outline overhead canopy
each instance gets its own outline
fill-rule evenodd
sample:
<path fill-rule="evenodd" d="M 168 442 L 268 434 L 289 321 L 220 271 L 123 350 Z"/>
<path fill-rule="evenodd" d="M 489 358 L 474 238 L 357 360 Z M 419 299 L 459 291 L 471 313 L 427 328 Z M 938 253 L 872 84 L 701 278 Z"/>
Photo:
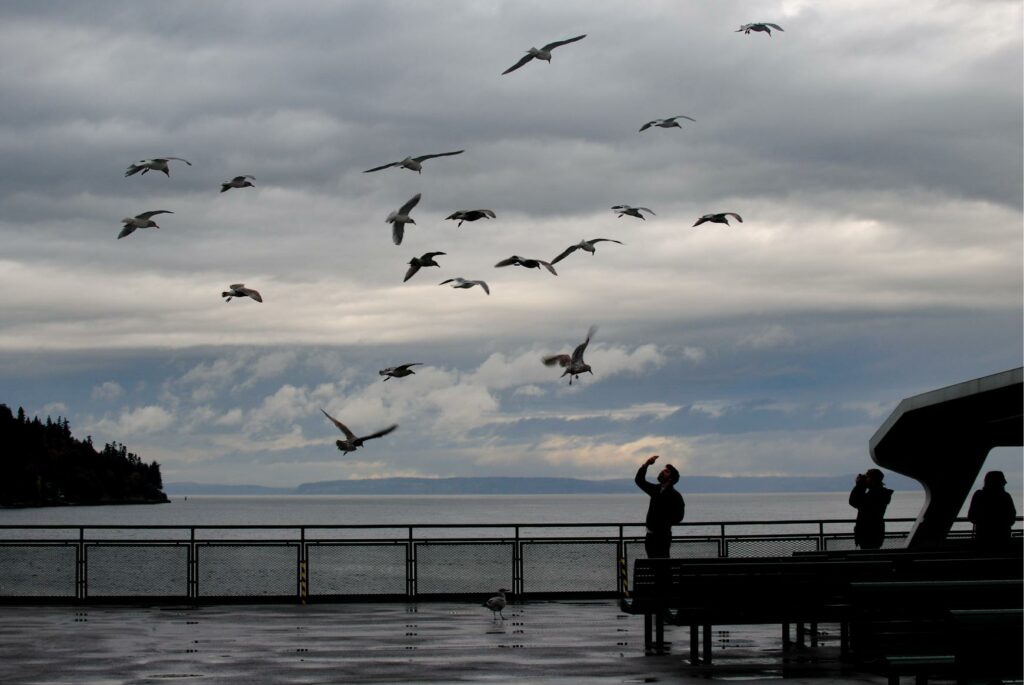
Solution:
<path fill-rule="evenodd" d="M 1018 368 L 979 378 L 904 399 L 870 439 L 871 459 L 879 466 L 915 479 L 923 484 L 927 500 L 910 534 L 909 547 L 924 547 L 942 544 L 961 509 L 991 449 L 997 446 L 1024 446 L 1024 394 L 1024 369 Z"/>

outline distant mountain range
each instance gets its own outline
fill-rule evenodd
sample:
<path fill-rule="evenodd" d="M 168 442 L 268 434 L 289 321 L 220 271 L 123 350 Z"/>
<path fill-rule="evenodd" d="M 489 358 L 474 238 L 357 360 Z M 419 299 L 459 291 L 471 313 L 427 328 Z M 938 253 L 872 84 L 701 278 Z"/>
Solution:
<path fill-rule="evenodd" d="M 569 478 L 521 477 L 457 477 L 453 478 L 401 478 L 323 481 L 307 483 L 291 488 L 249 485 L 205 484 L 190 482 L 164 483 L 164 491 L 170 495 L 437 495 L 532 494 L 600 494 L 631 493 L 637 488 L 631 479 L 590 480 Z M 681 488 L 684 493 L 744 493 L 833 492 L 847 491 L 853 486 L 854 474 L 820 477 L 788 477 L 782 476 L 742 477 L 691 476 L 683 478 Z M 894 474 L 888 474 L 885 485 L 895 490 L 919 490 L 921 486 L 914 480 Z"/>

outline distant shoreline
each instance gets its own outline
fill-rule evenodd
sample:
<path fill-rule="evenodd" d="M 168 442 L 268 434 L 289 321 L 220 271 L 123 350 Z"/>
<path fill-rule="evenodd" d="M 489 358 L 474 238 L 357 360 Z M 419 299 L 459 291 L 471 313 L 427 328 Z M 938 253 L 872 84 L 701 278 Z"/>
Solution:
<path fill-rule="evenodd" d="M 489 477 L 460 477 L 456 478 L 400 478 L 324 481 L 301 484 L 295 487 L 276 487 L 229 484 L 206 484 L 190 482 L 164 483 L 164 491 L 169 495 L 459 495 L 550 495 L 635 493 L 636 487 L 632 479 L 591 480 L 564 478 Z M 685 493 L 763 493 L 848 492 L 854 481 L 854 474 L 822 477 L 786 477 L 780 476 L 748 477 L 684 476 L 679 487 Z M 896 490 L 918 490 L 922 487 L 914 480 L 891 473 L 885 485 Z"/>

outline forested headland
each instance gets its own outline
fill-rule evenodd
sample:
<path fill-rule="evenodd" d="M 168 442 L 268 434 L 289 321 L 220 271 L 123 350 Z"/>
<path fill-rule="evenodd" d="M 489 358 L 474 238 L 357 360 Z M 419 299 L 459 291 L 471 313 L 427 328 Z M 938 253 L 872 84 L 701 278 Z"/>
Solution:
<path fill-rule="evenodd" d="M 67 419 L 28 419 L 20 407 L 15 415 L 7 405 L 0 404 L 0 506 L 39 506 L 161 503 L 169 501 L 164 493 L 159 463 L 153 462 L 147 464 L 120 443 L 112 442 L 97 451 L 89 435 L 83 441 L 73 437 Z"/>

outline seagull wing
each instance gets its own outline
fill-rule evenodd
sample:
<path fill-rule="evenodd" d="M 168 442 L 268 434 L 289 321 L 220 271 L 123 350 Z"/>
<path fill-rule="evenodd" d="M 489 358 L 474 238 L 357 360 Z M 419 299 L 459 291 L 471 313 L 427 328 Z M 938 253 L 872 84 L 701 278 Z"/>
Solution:
<path fill-rule="evenodd" d="M 327 413 L 325 410 L 321 409 L 322 413 L 333 423 L 335 424 L 338 429 L 342 431 L 348 441 L 353 441 L 357 439 L 354 433 L 353 433 L 342 423 Z"/>
<path fill-rule="evenodd" d="M 183 161 L 185 163 L 190 166 L 192 166 L 192 163 L 187 160 L 183 158 L 175 157 L 167 157 L 165 158 L 160 158 L 164 160 L 164 161 L 173 160 Z"/>
<path fill-rule="evenodd" d="M 709 221 L 710 215 L 706 215 L 701 217 L 692 225 L 695 227 Z"/>
<path fill-rule="evenodd" d="M 404 236 L 404 222 L 398 221 L 393 221 L 392 226 L 392 237 L 395 245 L 400 245 Z"/>
<path fill-rule="evenodd" d="M 779 31 L 785 32 L 784 31 L 784 29 L 780 26 L 776 24 L 772 23 L 767 23 L 767 22 L 763 25 L 768 26 L 774 28 Z"/>
<path fill-rule="evenodd" d="M 166 210 L 155 210 L 138 214 L 135 218 L 143 220 L 150 220 L 153 216 L 164 213 L 173 213 L 172 211 Z"/>
<path fill-rule="evenodd" d="M 119 233 L 117 237 L 119 239 L 123 238 L 133 233 L 136 229 L 135 225 L 127 224 L 122 229 Z"/>
<path fill-rule="evenodd" d="M 392 432 L 398 428 L 398 424 L 394 424 L 386 428 L 378 431 L 369 435 L 357 439 L 360 441 L 364 441 L 381 437 L 386 435 Z"/>
<path fill-rule="evenodd" d="M 678 115 L 671 117 L 666 120 L 673 121 L 677 119 L 682 118 L 689 120 L 693 122 L 697 121 L 693 118 L 689 116 L 685 115 Z"/>
<path fill-rule="evenodd" d="M 585 341 L 576 347 L 572 355 L 571 360 L 573 364 L 582 362 L 584 353 L 591 339 L 596 332 L 597 328 L 596 325 L 592 325 L 589 329 Z"/>
<path fill-rule="evenodd" d="M 638 211 L 639 210 L 645 211 L 653 215 L 657 215 L 650 209 L 645 207 L 637 207 Z"/>
<path fill-rule="evenodd" d="M 639 132 L 641 132 L 647 129 L 656 123 L 657 123 L 657 120 L 653 120 L 644 124 L 639 130 Z"/>
<path fill-rule="evenodd" d="M 505 75 L 514 71 L 520 68 L 533 59 L 533 55 L 528 53 L 515 64 L 502 72 L 502 75 Z"/>
<path fill-rule="evenodd" d="M 400 207 L 399 212 L 407 215 L 409 211 L 417 205 L 422 195 L 418 193 Z"/>
<path fill-rule="evenodd" d="M 500 261 L 494 265 L 497 268 L 520 264 L 521 260 L 518 256 L 513 255 L 512 257 L 507 258 Z"/>
<path fill-rule="evenodd" d="M 547 366 L 555 366 L 556 364 L 562 367 L 567 367 L 571 362 L 571 357 L 567 354 L 557 354 L 543 357 L 542 362 Z"/>
<path fill-rule="evenodd" d="M 263 299 L 259 292 L 256 290 L 247 288 L 243 288 L 239 290 L 242 294 L 250 297 L 256 301 L 262 303 Z"/>
<path fill-rule="evenodd" d="M 742 217 L 736 213 L 732 212 L 725 212 L 724 215 L 732 216 L 733 217 L 738 221 L 742 223 L 743 221 Z"/>
<path fill-rule="evenodd" d="M 429 252 L 424 254 L 421 258 L 422 260 L 431 259 L 434 257 L 441 255 L 446 255 L 446 253 L 438 251 L 433 252 Z"/>
<path fill-rule="evenodd" d="M 578 245 L 573 245 L 567 248 L 550 262 L 552 265 L 557 263 L 565 258 L 578 249 Z"/>
<path fill-rule="evenodd" d="M 475 210 L 484 216 L 491 218 L 496 218 L 496 213 L 489 209 L 478 209 L 480 210 Z"/>
<path fill-rule="evenodd" d="M 542 48 L 545 51 L 549 51 L 555 48 L 566 44 L 575 42 L 580 40 L 586 37 L 586 34 L 585 34 L 572 38 L 553 42 L 546 45 Z"/>
<path fill-rule="evenodd" d="M 401 162 L 394 162 L 365 170 L 363 173 L 373 172 L 387 168 L 398 166 Z"/>
<path fill-rule="evenodd" d="M 556 270 L 554 268 L 551 263 L 543 260 L 536 260 L 553 275 L 558 275 Z"/>
<path fill-rule="evenodd" d="M 490 293 L 489 286 L 485 281 L 479 280 L 469 281 L 469 282 L 480 286 L 485 292 L 488 296 Z"/>
<path fill-rule="evenodd" d="M 439 283 L 439 285 L 442 285 L 450 283 L 455 283 L 457 284 L 463 280 L 460 278 L 453 278 L 451 279 L 447 279 Z"/>
<path fill-rule="evenodd" d="M 415 162 L 420 162 L 424 161 L 428 159 L 439 157 L 456 155 L 460 154 L 464 152 L 464 150 L 460 150 L 456 151 L 450 152 L 431 154 L 425 155 L 413 158 Z"/>
<path fill-rule="evenodd" d="M 414 263 L 410 266 L 405 275 L 403 282 L 406 282 L 421 268 L 419 264 Z"/>
<path fill-rule="evenodd" d="M 620 241 L 614 239 L 597 238 L 588 240 L 586 242 L 593 245 L 599 242 L 612 242 L 620 244 L 625 244 Z"/>
<path fill-rule="evenodd" d="M 400 369 L 408 369 L 413 366 L 419 365 L 423 365 L 423 363 L 406 363 L 395 367 L 395 370 Z"/>

